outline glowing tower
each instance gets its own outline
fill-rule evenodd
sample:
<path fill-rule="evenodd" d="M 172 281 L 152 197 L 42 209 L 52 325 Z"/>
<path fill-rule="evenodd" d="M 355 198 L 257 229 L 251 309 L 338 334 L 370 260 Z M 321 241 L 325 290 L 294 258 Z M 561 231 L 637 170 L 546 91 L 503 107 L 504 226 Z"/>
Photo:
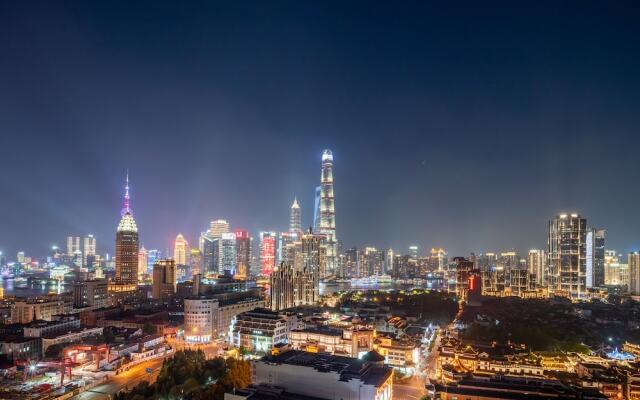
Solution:
<path fill-rule="evenodd" d="M 320 206 L 320 220 L 319 233 L 326 235 L 326 243 L 327 247 L 326 254 L 326 263 L 327 275 L 331 274 L 335 274 L 337 254 L 337 247 L 334 198 L 333 177 L 333 158 L 331 150 L 324 150 L 322 156 L 321 179 Z"/>
<path fill-rule="evenodd" d="M 138 255 L 139 251 L 138 230 L 130 206 L 129 184 L 128 173 L 127 174 L 125 190 L 124 203 L 121 213 L 121 219 L 117 228 L 116 239 L 116 250 L 115 254 L 116 274 L 115 279 L 117 283 L 130 284 L 136 284 L 138 280 Z"/>

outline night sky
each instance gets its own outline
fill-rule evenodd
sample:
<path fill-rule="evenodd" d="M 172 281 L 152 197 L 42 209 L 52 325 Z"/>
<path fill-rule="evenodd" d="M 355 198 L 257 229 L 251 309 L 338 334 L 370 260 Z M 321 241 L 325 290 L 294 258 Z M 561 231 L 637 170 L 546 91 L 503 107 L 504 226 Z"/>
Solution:
<path fill-rule="evenodd" d="M 546 246 L 547 219 L 560 212 L 581 212 L 592 226 L 607 228 L 607 248 L 628 252 L 640 245 L 640 157 L 640 7 L 637 2 L 425 2 L 393 4 L 349 1 L 230 2 L 94 1 L 6 1 L 0 2 L 0 248 L 12 258 L 19 249 L 35 256 L 45 255 L 53 243 L 64 247 L 66 235 L 96 234 L 99 252 L 112 252 L 127 167 L 130 171 L 133 209 L 145 247 L 165 250 L 180 231 L 193 243 L 211 219 L 226 218 L 235 229 L 287 230 L 289 206 L 296 194 L 303 210 L 303 225 L 311 225 L 314 187 L 319 183 L 321 151 L 326 147 L 334 151 L 337 234 L 346 246 L 367 244 L 401 251 L 415 243 L 424 249 L 444 245 L 452 255 Z"/>

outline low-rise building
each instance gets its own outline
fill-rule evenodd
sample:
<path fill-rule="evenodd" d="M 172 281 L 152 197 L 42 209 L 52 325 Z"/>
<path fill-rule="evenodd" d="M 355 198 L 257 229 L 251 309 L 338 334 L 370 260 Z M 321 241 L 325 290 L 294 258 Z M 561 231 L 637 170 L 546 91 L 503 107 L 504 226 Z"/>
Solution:
<path fill-rule="evenodd" d="M 24 326 L 23 333 L 25 337 L 42 337 L 75 330 L 80 328 L 80 320 L 78 315 L 59 315 L 52 317 L 51 321 L 40 320 L 32 322 Z"/>
<path fill-rule="evenodd" d="M 17 301 L 12 305 L 11 312 L 11 321 L 14 323 L 19 323 L 26 324 L 36 320 L 41 320 L 50 321 L 54 315 L 64 314 L 65 310 L 65 305 L 63 300 L 37 300 L 33 301 Z"/>
<path fill-rule="evenodd" d="M 381 356 L 374 353 L 371 357 L 369 352 L 361 359 L 323 354 L 318 354 L 294 350 L 290 350 L 276 355 L 267 356 L 252 363 L 252 384 L 257 385 L 271 385 L 280 387 L 292 394 L 335 400 L 352 399 L 389 400 L 393 399 L 393 368 L 383 365 Z"/>
<path fill-rule="evenodd" d="M 381 336 L 376 337 L 373 348 L 385 358 L 386 363 L 394 367 L 410 370 L 419 369 L 420 355 L 420 349 L 421 343 L 408 337 L 404 337 L 397 339 L 391 335 L 387 336 Z"/>
<path fill-rule="evenodd" d="M 7 359 L 15 361 L 22 360 L 37 360 L 41 358 L 42 354 L 42 342 L 41 338 L 29 337 L 4 337 L 0 339 L 0 356 L 5 356 Z"/>
<path fill-rule="evenodd" d="M 340 329 L 328 327 L 318 327 L 299 330 L 295 329 L 290 331 L 288 337 L 288 341 L 293 349 L 317 353 L 326 353 L 357 358 L 363 354 L 373 349 L 374 335 L 373 329 L 364 329 L 352 328 Z"/>
<path fill-rule="evenodd" d="M 81 341 L 84 337 L 100 335 L 104 332 L 102 327 L 87 327 L 85 328 L 80 328 L 68 331 L 63 333 L 53 334 L 46 336 L 42 337 L 42 354 L 44 355 L 48 347 L 59 344 L 73 343 Z"/>
<path fill-rule="evenodd" d="M 287 321 L 291 318 L 298 318 L 295 316 L 288 317 L 277 312 L 262 308 L 242 313 L 236 316 L 231 328 L 231 341 L 234 346 L 238 348 L 243 348 L 252 352 L 265 354 L 270 353 L 274 345 L 287 342 L 290 322 Z"/>

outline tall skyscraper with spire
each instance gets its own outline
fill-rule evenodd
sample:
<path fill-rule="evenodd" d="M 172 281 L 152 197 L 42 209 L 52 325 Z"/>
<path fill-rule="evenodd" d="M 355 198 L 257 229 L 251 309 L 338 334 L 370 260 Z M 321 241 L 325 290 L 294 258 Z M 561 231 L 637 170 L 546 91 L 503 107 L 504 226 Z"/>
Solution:
<path fill-rule="evenodd" d="M 302 232 L 301 219 L 301 210 L 299 205 L 297 201 L 297 197 L 294 197 L 293 205 L 292 203 L 290 210 L 289 233 L 292 234 L 298 235 Z"/>
<path fill-rule="evenodd" d="M 326 255 L 326 263 L 327 275 L 336 273 L 337 247 L 334 198 L 333 175 L 333 156 L 331 150 L 325 149 L 322 155 L 320 205 L 320 221 L 319 232 L 325 235 L 327 248 Z"/>
<path fill-rule="evenodd" d="M 115 252 L 116 274 L 115 279 L 117 283 L 128 284 L 136 284 L 138 280 L 138 255 L 139 251 L 138 230 L 130 205 L 129 183 L 128 172 L 127 173 L 124 200 L 124 204 L 121 213 L 121 219 L 117 228 L 116 237 L 116 248 Z"/>

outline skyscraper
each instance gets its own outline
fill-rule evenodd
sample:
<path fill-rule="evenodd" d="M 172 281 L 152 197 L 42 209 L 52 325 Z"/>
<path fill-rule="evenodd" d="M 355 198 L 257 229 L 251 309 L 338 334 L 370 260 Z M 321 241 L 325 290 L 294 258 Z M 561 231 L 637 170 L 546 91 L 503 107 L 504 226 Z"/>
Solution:
<path fill-rule="evenodd" d="M 190 252 L 188 242 L 186 241 L 181 233 L 179 233 L 176 238 L 174 242 L 174 260 L 177 265 L 189 265 L 189 258 Z"/>
<path fill-rule="evenodd" d="M 152 297 L 155 299 L 169 298 L 175 294 L 177 282 L 177 275 L 176 264 L 173 259 L 166 259 L 164 260 L 157 260 L 154 265 L 153 270 L 153 276 Z"/>
<path fill-rule="evenodd" d="M 314 232 L 319 232 L 320 228 L 320 206 L 321 190 L 321 186 L 317 186 L 314 191 L 314 205 L 313 224 L 313 228 Z"/>
<path fill-rule="evenodd" d="M 249 274 L 251 251 L 251 242 L 250 237 L 248 232 L 244 230 L 236 230 L 235 234 L 236 254 L 236 276 L 240 279 L 245 279 Z"/>
<path fill-rule="evenodd" d="M 139 249 L 138 256 L 138 280 L 139 282 L 144 280 L 144 276 L 149 272 L 147 272 L 148 264 L 148 253 L 147 249 L 143 246 Z"/>
<path fill-rule="evenodd" d="M 628 254 L 629 281 L 629 291 L 631 295 L 640 295 L 640 252 L 635 251 Z"/>
<path fill-rule="evenodd" d="M 295 196 L 292 206 L 291 204 L 290 212 L 289 229 L 289 233 L 296 235 L 300 234 L 302 230 L 301 221 L 301 210 L 296 198 Z"/>
<path fill-rule="evenodd" d="M 236 272 L 236 264 L 237 260 L 236 251 L 236 237 L 235 233 L 222 233 L 220 240 L 220 253 L 219 274 L 224 275 L 229 275 L 233 276 Z"/>
<path fill-rule="evenodd" d="M 129 185 L 128 174 L 127 174 L 125 190 L 124 203 L 121 213 L 121 219 L 117 228 L 115 250 L 116 275 L 115 279 L 117 283 L 130 284 L 136 284 L 138 279 L 138 229 L 131 210 L 130 205 Z"/>
<path fill-rule="evenodd" d="M 549 270 L 548 283 L 549 293 L 568 297 L 572 299 L 580 299 L 586 297 L 586 220 L 578 214 L 562 214 L 549 221 L 548 240 L 548 260 Z"/>
<path fill-rule="evenodd" d="M 96 240 L 94 236 L 90 234 L 84 238 L 83 249 L 83 264 L 87 266 L 87 257 L 94 256 L 96 255 Z"/>
<path fill-rule="evenodd" d="M 310 283 L 311 288 L 314 292 L 313 298 L 315 299 L 319 298 L 319 280 L 327 275 L 326 266 L 326 247 L 323 236 L 315 234 L 310 230 L 306 234 L 302 235 L 301 242 L 302 247 L 301 252 L 301 271 L 306 273 L 311 281 Z"/>
<path fill-rule="evenodd" d="M 537 287 L 547 286 L 547 260 L 546 255 L 544 250 L 534 249 L 530 249 L 527 258 L 527 267 L 530 275 L 532 276 Z"/>
<path fill-rule="evenodd" d="M 333 179 L 333 156 L 331 150 L 324 150 L 322 156 L 321 179 L 320 208 L 320 223 L 319 232 L 326 236 L 326 244 L 327 248 L 326 257 L 326 266 L 327 274 L 334 274 L 336 269 L 337 247 L 336 231 L 335 212 Z"/>
<path fill-rule="evenodd" d="M 276 265 L 276 232 L 260 232 L 260 256 L 261 274 L 264 276 L 270 276 L 274 269 Z"/>
<path fill-rule="evenodd" d="M 220 238 L 223 233 L 230 233 L 230 224 L 225 220 L 219 219 L 210 222 L 210 227 L 207 233 L 209 237 L 216 238 Z"/>
<path fill-rule="evenodd" d="M 586 239 L 586 287 L 603 287 L 605 279 L 604 275 L 605 239 L 605 229 L 600 229 L 591 228 L 587 230 Z"/>
<path fill-rule="evenodd" d="M 67 237 L 67 255 L 70 256 L 74 256 L 77 252 L 81 251 L 80 244 L 80 237 L 76 237 L 71 236 Z"/>

